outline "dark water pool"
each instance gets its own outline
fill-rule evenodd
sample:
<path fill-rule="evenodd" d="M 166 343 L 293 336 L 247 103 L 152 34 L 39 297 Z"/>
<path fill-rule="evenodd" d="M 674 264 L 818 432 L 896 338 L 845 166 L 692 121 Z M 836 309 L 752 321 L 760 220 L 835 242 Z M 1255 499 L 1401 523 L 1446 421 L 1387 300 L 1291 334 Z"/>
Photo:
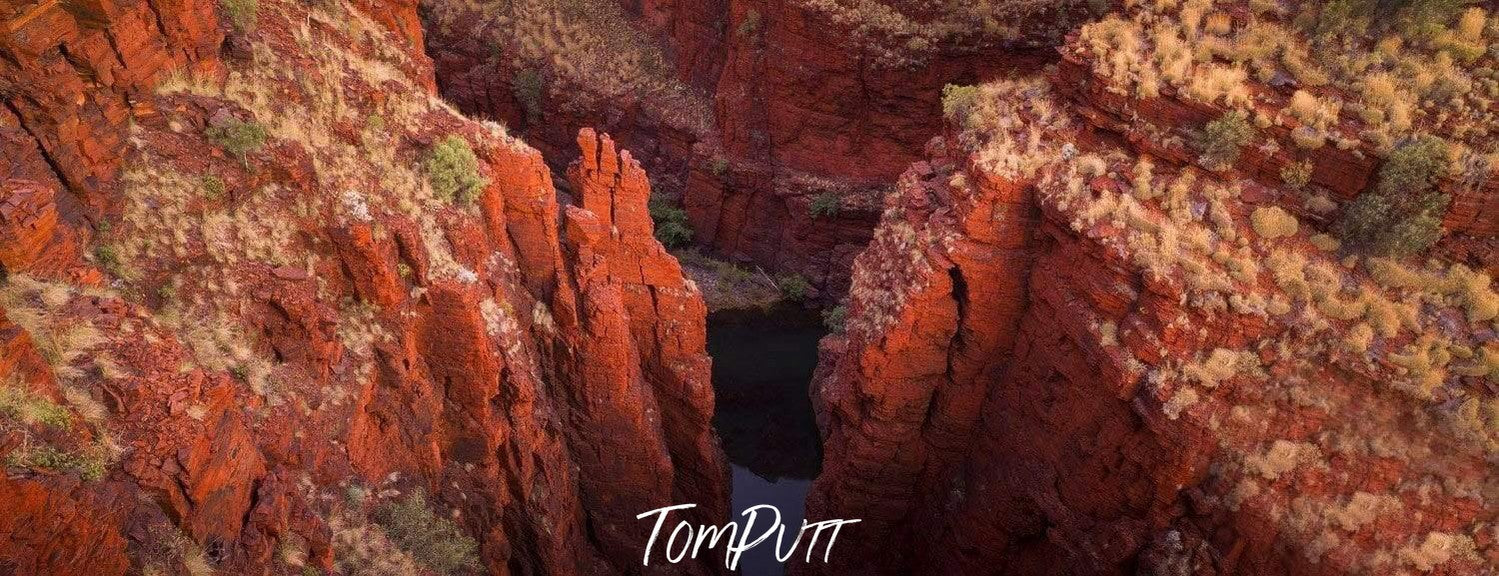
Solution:
<path fill-rule="evenodd" d="M 732 468 L 732 513 L 740 522 L 739 512 L 758 504 L 773 504 L 781 511 L 790 539 L 801 524 L 806 493 L 821 464 L 821 446 L 807 389 L 817 362 L 817 343 L 826 332 L 816 313 L 785 305 L 768 310 L 732 310 L 712 313 L 708 325 L 708 350 L 714 361 L 712 378 L 717 400 L 714 421 Z M 749 576 L 772 576 L 784 573 L 774 556 L 772 541 L 748 551 L 740 562 L 740 573 Z"/>

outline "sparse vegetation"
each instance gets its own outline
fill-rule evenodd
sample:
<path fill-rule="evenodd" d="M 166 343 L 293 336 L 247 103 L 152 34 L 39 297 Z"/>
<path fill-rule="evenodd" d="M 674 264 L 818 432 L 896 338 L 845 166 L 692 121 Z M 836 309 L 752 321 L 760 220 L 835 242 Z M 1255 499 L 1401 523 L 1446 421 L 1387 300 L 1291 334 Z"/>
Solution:
<path fill-rule="evenodd" d="M 7 455 L 6 465 L 13 468 L 42 469 L 65 473 L 77 473 L 85 481 L 98 481 L 106 476 L 108 463 L 107 456 L 102 447 L 93 447 L 80 451 L 66 451 L 50 445 L 41 445 L 16 450 Z"/>
<path fill-rule="evenodd" d="M 247 155 L 265 144 L 267 136 L 267 130 L 257 122 L 249 121 L 230 120 L 221 125 L 211 126 L 204 132 L 207 138 L 236 158 L 246 167 L 248 167 Z"/>
<path fill-rule="evenodd" d="M 476 569 L 480 567 L 477 542 L 451 520 L 434 512 L 429 506 L 422 490 L 416 490 L 399 499 L 380 508 L 375 520 L 385 533 L 398 547 L 424 566 L 439 574 L 446 575 L 462 569 Z"/>
<path fill-rule="evenodd" d="M 1284 102 L 1285 114 L 1270 114 L 1260 105 L 1253 120 L 1263 129 L 1277 124 L 1294 130 L 1291 140 L 1302 149 L 1319 149 L 1330 141 L 1350 150 L 1365 142 L 1382 151 L 1417 132 L 1430 132 L 1478 148 L 1487 147 L 1495 129 L 1491 111 L 1499 91 L 1499 79 L 1485 63 L 1496 29 L 1488 12 L 1459 0 L 1335 0 L 1297 4 L 1299 11 L 1291 16 L 1283 4 L 1262 3 L 1247 21 L 1204 1 L 1126 3 L 1125 10 L 1084 26 L 1072 48 L 1081 54 L 1089 54 L 1093 72 L 1107 81 L 1107 90 L 1144 99 L 1156 96 L 1169 86 L 1185 99 L 1243 109 L 1250 108 L 1251 77 L 1258 82 L 1284 82 L 1298 89 Z M 1343 111 L 1364 121 L 1361 125 L 1341 121 Z M 1268 17 L 1252 16 L 1268 12 L 1276 13 Z"/>
<path fill-rule="evenodd" d="M 1234 109 L 1221 117 L 1207 123 L 1198 142 L 1202 163 L 1214 169 L 1224 169 L 1230 166 L 1238 159 L 1241 148 L 1253 139 L 1255 131 L 1243 112 Z"/>
<path fill-rule="evenodd" d="M 429 36 L 450 34 L 468 37 L 476 32 L 485 36 L 476 42 L 495 47 L 494 62 L 504 69 L 518 69 L 529 77 L 517 77 L 512 87 L 530 115 L 537 85 L 546 86 L 547 108 L 566 107 L 591 108 L 605 100 L 622 105 L 638 104 L 646 114 L 672 127 L 701 135 L 712 131 L 713 117 L 710 102 L 678 79 L 669 54 L 663 52 L 654 36 L 637 26 L 638 19 L 617 3 L 573 0 L 484 0 L 474 3 L 434 3 L 431 8 Z"/>
<path fill-rule="evenodd" d="M 1345 245 L 1373 254 L 1395 256 L 1413 255 L 1426 250 L 1440 238 L 1442 217 L 1451 199 L 1437 188 L 1437 183 L 1447 172 L 1449 164 L 1446 144 L 1438 138 L 1427 136 L 1406 142 L 1392 152 L 1379 171 L 1379 180 L 1374 189 L 1361 195 L 1349 206 L 1334 230 Z"/>
<path fill-rule="evenodd" d="M 797 0 L 800 9 L 823 16 L 841 28 L 849 30 L 850 39 L 877 65 L 885 67 L 912 67 L 928 61 L 944 48 L 999 42 L 1051 39 L 1070 27 L 1069 19 L 1075 7 L 1084 3 L 1080 0 L 1016 0 L 973 2 L 954 2 L 930 5 L 893 2 L 886 0 Z M 1041 20 L 1056 22 L 1056 26 L 1033 26 Z"/>
<path fill-rule="evenodd" d="M 0 416 L 28 425 L 40 424 L 60 429 L 66 429 L 71 425 L 72 419 L 67 409 L 43 397 L 22 389 L 19 382 L 0 386 Z"/>
<path fill-rule="evenodd" d="M 809 205 L 809 213 L 811 217 L 815 219 L 829 217 L 835 217 L 839 214 L 841 207 L 841 199 L 836 193 L 830 192 L 822 192 L 813 197 Z"/>
<path fill-rule="evenodd" d="M 256 25 L 259 7 L 258 0 L 219 0 L 219 8 L 227 18 L 234 30 L 241 33 L 252 31 Z"/>
<path fill-rule="evenodd" d="M 833 333 L 838 334 L 844 333 L 847 321 L 848 312 L 845 304 L 840 304 L 832 308 L 827 309 L 822 312 L 822 320 L 825 327 Z"/>
<path fill-rule="evenodd" d="M 693 235 L 693 231 L 689 224 L 685 210 L 663 199 L 657 198 L 651 198 L 648 204 L 648 210 L 655 227 L 655 238 L 667 249 L 679 247 L 691 242 Z"/>
<path fill-rule="evenodd" d="M 526 115 L 527 120 L 534 123 L 541 120 L 543 111 L 542 102 L 545 92 L 545 82 L 542 72 L 535 68 L 523 68 L 516 71 L 512 83 L 512 91 L 517 101 L 521 103 Z"/>
<path fill-rule="evenodd" d="M 427 178 L 435 196 L 446 201 L 454 201 L 464 204 L 473 204 L 489 181 L 479 173 L 479 161 L 466 139 L 457 135 L 449 135 L 438 142 L 428 154 L 426 162 Z"/>
<path fill-rule="evenodd" d="M 777 285 L 785 299 L 795 301 L 801 301 L 806 299 L 812 288 L 810 284 L 804 277 L 799 274 L 790 274 L 781 276 L 777 280 Z"/>
<path fill-rule="evenodd" d="M 1294 189 L 1303 189 L 1310 183 L 1313 171 L 1313 166 L 1309 159 L 1300 161 L 1287 163 L 1280 171 L 1280 175 L 1283 182 L 1288 187 Z"/>
<path fill-rule="evenodd" d="M 74 288 L 62 283 L 40 281 L 25 275 L 14 275 L 0 286 L 0 305 L 9 319 L 27 331 L 38 350 L 59 378 L 66 380 L 81 376 L 83 372 L 73 364 L 89 356 L 91 350 L 105 341 L 105 336 L 87 320 L 68 318 L 58 312 L 73 298 Z"/>

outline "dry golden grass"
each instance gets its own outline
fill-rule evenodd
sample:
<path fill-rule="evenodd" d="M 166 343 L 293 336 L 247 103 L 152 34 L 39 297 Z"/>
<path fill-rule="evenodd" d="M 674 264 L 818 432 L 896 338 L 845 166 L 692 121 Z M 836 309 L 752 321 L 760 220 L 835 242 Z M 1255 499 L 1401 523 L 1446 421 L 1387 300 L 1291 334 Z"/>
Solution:
<path fill-rule="evenodd" d="M 880 0 L 795 0 L 800 9 L 825 17 L 841 30 L 849 30 L 849 37 L 870 56 L 876 65 L 888 67 L 912 67 L 927 62 L 942 50 L 1000 42 L 1014 42 L 1026 38 L 1059 37 L 1071 27 L 1066 15 L 1080 3 L 1076 0 L 985 0 L 970 2 L 948 2 L 934 8 Z"/>
<path fill-rule="evenodd" d="M 534 117 L 543 108 L 536 99 L 559 99 L 588 109 L 609 101 L 620 103 L 635 102 L 671 126 L 702 136 L 712 132 L 713 118 L 709 100 L 678 81 L 670 60 L 649 33 L 640 29 L 618 3 L 598 0 L 478 0 L 470 2 L 441 2 L 432 4 L 433 19 L 444 29 L 463 36 L 479 35 L 485 44 L 495 47 L 495 58 L 505 69 L 516 69 L 515 90 Z"/>
<path fill-rule="evenodd" d="M 1294 140 L 1301 147 L 1315 150 L 1331 140 L 1348 149 L 1362 140 L 1386 151 L 1403 137 L 1423 128 L 1460 142 L 1488 146 L 1495 132 L 1494 100 L 1499 97 L 1499 78 L 1489 72 L 1487 46 L 1492 44 L 1496 20 L 1479 7 L 1467 9 L 1431 39 L 1343 37 L 1341 44 L 1307 35 L 1297 22 L 1322 3 L 1304 3 L 1294 15 L 1266 5 L 1237 20 L 1215 7 L 1232 3 L 1197 0 L 1180 3 L 1130 2 L 1126 11 L 1083 26 L 1076 47 L 1090 54 L 1094 72 L 1109 81 L 1110 91 L 1150 98 L 1159 94 L 1163 85 L 1175 86 L 1188 99 L 1242 109 L 1254 106 L 1248 99 L 1250 76 L 1262 83 L 1284 72 L 1302 88 L 1286 106 L 1301 127 Z M 1359 133 L 1341 133 L 1338 120 L 1345 111 L 1364 122 Z M 1345 108 L 1336 96 L 1313 96 L 1313 87 L 1332 88 L 1352 103 Z"/>
<path fill-rule="evenodd" d="M 38 280 L 26 275 L 15 275 L 0 285 L 0 305 L 8 318 L 26 331 L 39 352 L 48 361 L 57 377 L 63 380 L 76 379 L 84 374 L 79 362 L 90 358 L 93 351 L 106 342 L 105 335 L 88 321 L 70 317 L 62 308 L 71 301 L 78 289 L 63 283 Z"/>

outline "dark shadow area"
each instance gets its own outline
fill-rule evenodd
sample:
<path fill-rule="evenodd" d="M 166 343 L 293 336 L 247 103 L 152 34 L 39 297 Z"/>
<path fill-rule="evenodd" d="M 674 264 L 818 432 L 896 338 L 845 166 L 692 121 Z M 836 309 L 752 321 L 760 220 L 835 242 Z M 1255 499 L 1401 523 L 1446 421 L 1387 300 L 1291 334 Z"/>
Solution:
<path fill-rule="evenodd" d="M 708 320 L 708 351 L 713 360 L 712 378 L 716 397 L 714 422 L 730 462 L 772 482 L 782 478 L 810 480 L 818 473 L 822 451 L 807 387 L 817 363 L 817 344 L 826 331 L 816 313 L 792 306 L 778 306 L 770 309 L 729 310 L 712 313 Z"/>
<path fill-rule="evenodd" d="M 712 378 L 716 396 L 715 425 L 732 466 L 731 520 L 742 521 L 741 513 L 752 506 L 770 504 L 782 513 L 781 521 L 788 527 L 788 546 L 802 522 L 806 494 L 821 465 L 821 445 L 808 390 L 817 362 L 817 343 L 826 332 L 817 313 L 793 306 L 779 306 L 766 310 L 756 308 L 715 312 L 708 319 L 708 350 L 714 361 Z M 773 540 L 744 554 L 737 573 L 746 576 L 778 576 L 785 572 L 776 558 Z"/>

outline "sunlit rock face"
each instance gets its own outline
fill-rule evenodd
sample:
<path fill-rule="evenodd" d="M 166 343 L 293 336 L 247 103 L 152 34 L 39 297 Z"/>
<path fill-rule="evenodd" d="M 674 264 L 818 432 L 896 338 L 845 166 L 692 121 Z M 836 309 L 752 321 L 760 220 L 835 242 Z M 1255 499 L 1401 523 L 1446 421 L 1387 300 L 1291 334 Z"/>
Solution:
<path fill-rule="evenodd" d="M 987 83 L 948 98 L 950 131 L 902 176 L 869 246 L 855 262 L 846 333 L 827 339 L 813 392 L 825 441 L 823 469 L 807 501 L 810 518 L 865 518 L 833 564 L 808 566 L 802 573 L 1215 574 L 1487 573 L 1494 564 L 1494 446 L 1494 233 L 1471 214 L 1493 210 L 1493 168 L 1462 145 L 1489 128 L 1448 114 L 1420 115 L 1414 122 L 1446 140 L 1452 169 L 1439 162 L 1429 185 L 1452 198 L 1439 213 L 1442 238 L 1420 258 L 1382 258 L 1338 242 L 1353 200 L 1404 174 L 1386 169 L 1412 157 L 1401 136 L 1334 126 L 1316 147 L 1297 131 L 1296 84 L 1243 78 L 1218 92 L 1190 82 L 1226 65 L 1218 60 L 1199 61 L 1181 84 L 1118 71 L 1132 44 L 1107 40 L 1136 33 L 1188 34 L 1182 42 L 1247 34 L 1253 20 L 1234 2 L 1205 21 L 1219 31 L 1181 32 L 1191 7 L 1144 7 L 1085 26 L 1061 49 L 1063 61 L 1044 77 Z M 1238 106 L 1256 134 L 1230 158 L 1209 157 L 1203 132 Z M 1326 97 L 1356 98 L 1357 85 L 1334 77 Z"/>
<path fill-rule="evenodd" d="M 646 541 L 634 515 L 672 502 L 695 501 L 694 521 L 717 524 L 726 515 L 728 476 L 710 421 L 713 411 L 702 297 L 656 240 L 645 208 L 651 185 L 631 154 L 590 129 L 575 133 L 570 205 L 562 205 L 542 156 L 492 123 L 469 120 L 436 97 L 415 4 L 261 1 L 245 14 L 242 3 L 123 2 L 39 3 L 16 7 L 2 38 L 4 182 L 0 189 L 0 264 L 7 279 L 0 293 L 0 452 L 6 455 L 0 572 L 21 574 L 384 573 L 604 574 L 633 572 Z M 707 559 L 668 567 L 660 573 L 703 574 L 715 570 Z"/>

